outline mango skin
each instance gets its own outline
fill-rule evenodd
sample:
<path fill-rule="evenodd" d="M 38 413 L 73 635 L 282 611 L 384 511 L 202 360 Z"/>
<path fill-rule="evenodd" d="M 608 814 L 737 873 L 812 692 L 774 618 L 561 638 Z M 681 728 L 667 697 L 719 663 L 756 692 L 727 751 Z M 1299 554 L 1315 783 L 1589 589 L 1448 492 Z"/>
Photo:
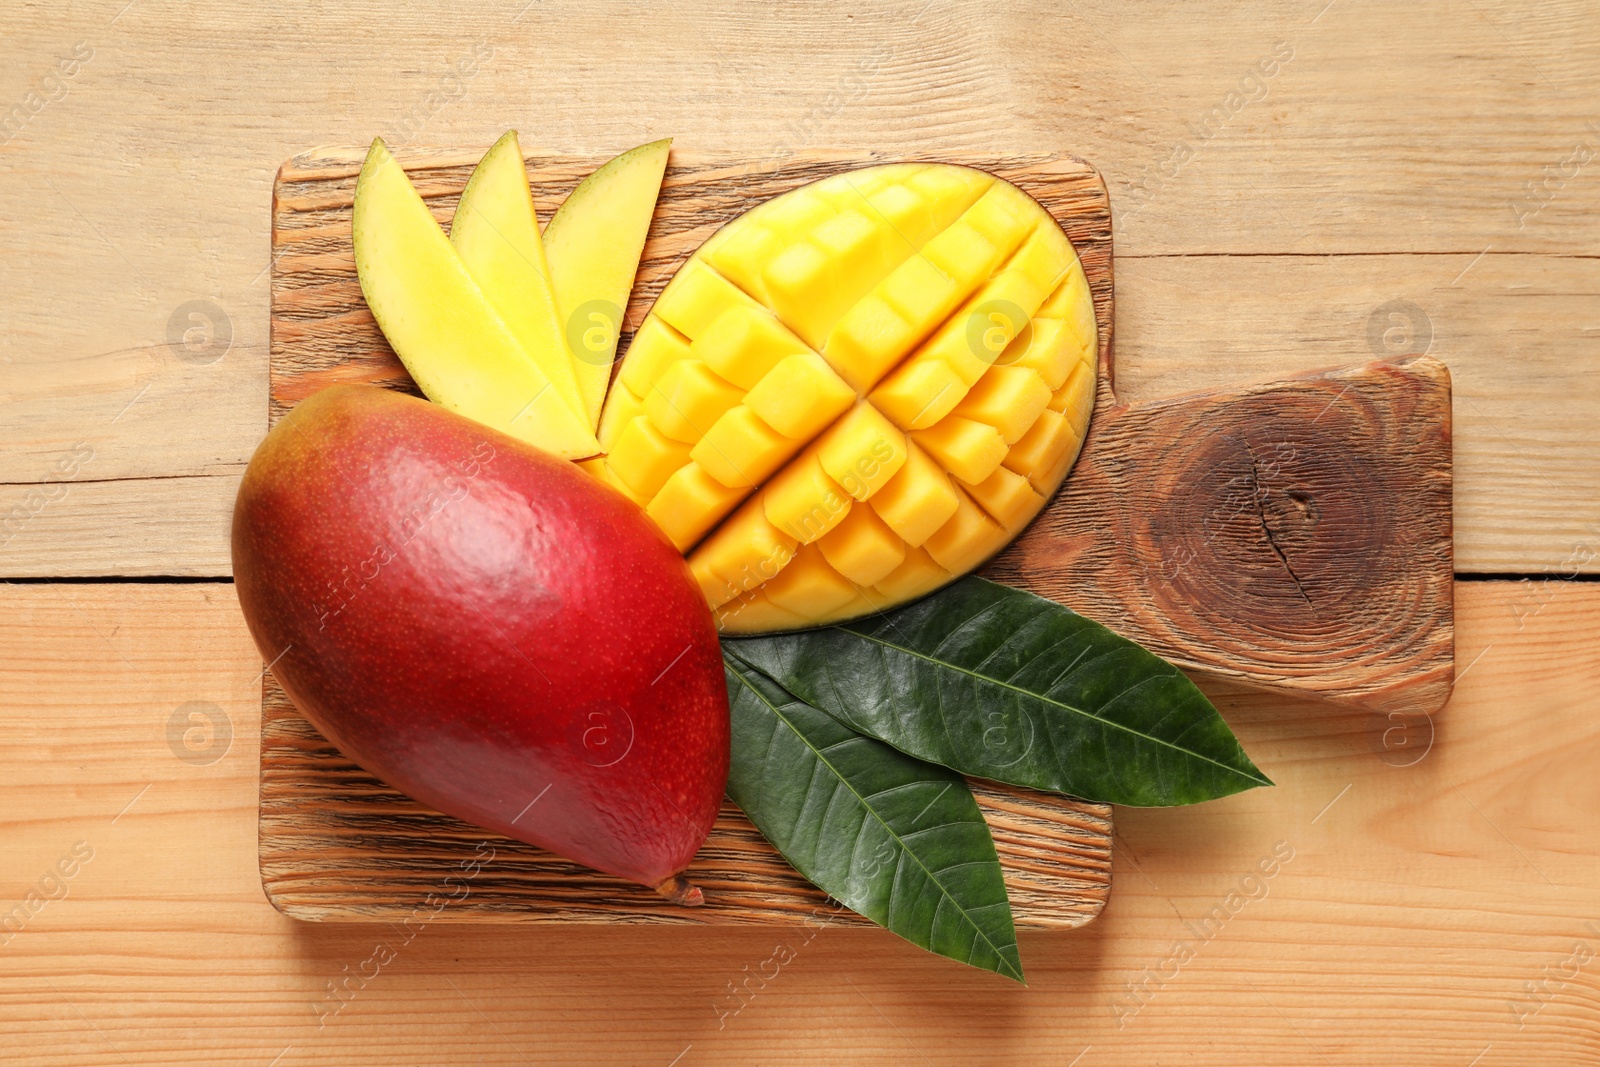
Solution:
<path fill-rule="evenodd" d="M 719 811 L 729 767 L 729 710 L 718 642 L 710 611 L 683 558 L 636 505 L 563 460 L 414 397 L 371 386 L 341 385 L 322 391 L 298 406 L 272 430 L 249 464 L 236 501 L 231 545 L 237 594 L 257 647 L 299 710 L 351 759 L 402 791 L 438 810 L 620 877 L 654 887 L 682 870 L 702 844 Z"/>

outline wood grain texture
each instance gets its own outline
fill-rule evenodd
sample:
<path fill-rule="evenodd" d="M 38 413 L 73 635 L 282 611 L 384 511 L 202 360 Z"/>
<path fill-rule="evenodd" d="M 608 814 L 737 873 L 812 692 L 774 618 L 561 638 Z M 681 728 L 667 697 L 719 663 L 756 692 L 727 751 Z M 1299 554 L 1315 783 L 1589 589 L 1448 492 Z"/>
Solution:
<path fill-rule="evenodd" d="M 318 734 L 269 679 L 262 715 L 260 847 L 261 877 L 268 899 L 283 913 L 304 920 L 398 922 L 460 895 L 464 871 L 474 870 L 470 894 L 439 913 L 439 921 L 541 923 L 798 924 L 820 916 L 842 925 L 871 925 L 836 906 L 788 865 L 735 805 L 726 801 L 715 827 L 686 874 L 706 895 L 706 904 L 692 909 L 669 903 L 652 891 L 429 810 L 361 770 Z M 1095 918 L 1110 892 L 1111 808 L 976 782 L 973 788 L 996 841 L 1017 926 L 1067 929 Z"/>
<path fill-rule="evenodd" d="M 520 1065 L 546 1063 L 704 1067 L 936 1064 L 1103 1065 L 1371 1064 L 1586 1067 L 1600 1057 L 1600 988 L 1595 963 L 1569 964 L 1576 944 L 1600 951 L 1600 782 L 1592 697 L 1600 682 L 1600 587 L 1587 583 L 1461 582 L 1456 593 L 1463 673 L 1442 716 L 1377 716 L 1201 680 L 1275 787 L 1181 810 L 1119 810 L 1112 865 L 1116 891 L 1098 920 L 1077 930 L 1021 932 L 1027 988 L 932 957 L 880 930 L 842 927 L 524 926 L 443 923 L 298 923 L 264 901 L 255 858 L 261 665 L 228 585 L 0 586 L 0 915 L 20 903 L 75 841 L 92 846 L 95 857 L 17 933 L 0 935 L 0 1014 L 6 1062 L 31 1067 L 243 1067 Z M 214 705 L 233 725 L 232 747 L 192 762 L 177 758 L 168 728 L 175 709 L 196 700 Z M 1265 885 L 1246 879 L 1281 841 L 1294 854 Z M 1236 893 L 1235 912 L 1217 931 L 1214 911 Z M 395 953 L 374 978 L 370 962 L 378 944 Z M 775 947 L 794 956 L 772 977 Z M 1194 953 L 1175 969 L 1175 944 Z"/>
<path fill-rule="evenodd" d="M 95 860 L 0 950 L 0 1024 L 7 1062 L 44 1067 L 530 1064 L 1013 1064 L 1292 1063 L 1587 1067 L 1600 1058 L 1600 989 L 1593 960 L 1571 971 L 1575 944 L 1600 948 L 1600 848 L 1593 694 L 1600 685 L 1600 594 L 1564 574 L 1600 570 L 1600 469 L 1594 462 L 1600 185 L 1592 163 L 1571 179 L 1551 175 L 1591 133 L 1600 78 L 1600 16 L 1587 0 L 1385 4 L 1361 0 L 1178 4 L 1083 0 L 894 0 L 868 8 L 710 1 L 651 10 L 620 0 L 493 0 L 444 10 L 387 3 L 15 4 L 0 40 L 6 107 L 83 39 L 96 56 L 0 153 L 0 238 L 0 515 L 21 502 L 79 440 L 96 449 L 85 479 L 0 548 L 0 575 L 229 573 L 226 527 L 238 474 L 266 429 L 269 195 L 278 162 L 305 146 L 407 132 L 410 143 L 487 147 L 509 125 L 542 147 L 600 154 L 670 134 L 685 148 L 763 156 L 786 146 L 871 146 L 888 152 L 1070 149 L 1102 168 L 1118 213 L 1118 396 L 1137 402 L 1371 359 L 1370 318 L 1393 299 L 1419 305 L 1454 381 L 1457 569 L 1529 575 L 1528 581 L 1457 586 L 1458 685 L 1442 716 L 1369 716 L 1201 680 L 1278 787 L 1182 811 L 1119 811 L 1113 900 L 1096 922 L 1078 931 L 1022 933 L 1028 990 L 942 962 L 871 929 L 782 937 L 799 954 L 734 1015 L 730 989 L 760 970 L 779 940 L 771 928 L 426 926 L 345 1003 L 327 992 L 371 957 L 382 927 L 293 922 L 263 902 L 257 865 L 259 663 L 225 586 L 0 588 L 0 910 L 18 904 L 75 840 L 94 845 Z M 233 347 L 214 364 L 186 364 L 165 343 L 170 315 L 192 298 L 211 299 L 231 317 Z M 207 766 L 177 760 L 166 736 L 174 709 L 200 699 L 232 716 L 233 747 Z M 1282 839 L 1296 858 L 1216 936 L 1202 944 L 1189 931 Z M 1296 57 L 1204 145 L 1189 132 L 1280 39 Z M 496 49 L 462 94 L 423 104 L 480 40 Z M 1181 140 L 1197 152 L 1175 175 L 1153 180 Z M 1172 946 L 1182 938 L 1198 951 L 1173 977 Z"/>
<path fill-rule="evenodd" d="M 984 574 L 1064 602 L 1184 666 L 1255 685 L 1306 692 L 1384 712 L 1435 712 L 1447 701 L 1454 674 L 1450 395 L 1448 370 L 1435 359 L 1422 357 L 1125 407 L 1107 400 L 1096 413 L 1081 459 L 1055 502 Z"/>
<path fill-rule="evenodd" d="M 0 221 L 9 255 L 0 259 L 0 514 L 10 509 L 77 440 L 94 444 L 103 491 L 65 501 L 48 530 L 37 522 L 0 549 L 0 574 L 229 574 L 225 527 L 237 476 L 264 432 L 270 189 L 277 164 L 310 143 L 358 143 L 377 133 L 408 144 L 486 147 L 510 125 L 541 147 L 602 154 L 670 134 L 682 148 L 753 155 L 826 145 L 908 152 L 1073 150 L 1104 172 L 1120 219 L 1119 383 L 1131 400 L 1368 360 L 1368 317 L 1391 299 L 1413 300 L 1432 318 L 1433 352 L 1449 364 L 1456 382 L 1458 569 L 1524 574 L 1559 569 L 1600 530 L 1600 470 L 1592 461 L 1586 414 L 1600 404 L 1600 375 L 1589 373 L 1600 279 L 1600 189 L 1591 164 L 1569 179 L 1550 176 L 1590 132 L 1600 60 L 1600 20 L 1582 0 L 1386 5 L 1354 0 L 1182 5 L 1077 0 L 1066 9 L 1025 0 L 893 0 L 864 12 L 806 5 L 780 9 L 723 0 L 651 14 L 649 34 L 624 0 L 494 0 L 440 15 L 358 0 L 336 10 L 299 0 L 258 8 L 200 0 L 182 8 L 140 3 L 128 10 L 20 8 L 0 46 L 13 102 L 80 39 L 96 53 L 67 89 L 0 149 L 0 187 L 23 208 Z M 170 315 L 194 298 L 212 301 L 231 318 L 232 350 L 212 365 L 186 364 L 165 344 Z M 1295 57 L 1203 144 L 1190 132 L 1280 40 L 1293 43 Z M 441 93 L 441 79 L 480 44 L 493 52 L 459 90 Z M 292 57 L 260 62 L 283 39 L 296 41 Z M 1171 177 L 1173 148 L 1182 142 L 1195 152 Z"/>
<path fill-rule="evenodd" d="M 1584 413 L 1600 409 L 1600 383 L 1593 372 L 1594 307 L 1600 306 L 1600 257 L 1550 258 L 1494 251 L 1449 257 L 1418 255 L 1129 257 L 1118 235 L 1118 398 L 1137 403 L 1247 382 L 1277 379 L 1306 367 L 1351 365 L 1423 349 L 1451 368 L 1457 572 L 1538 573 L 1566 570 L 1576 545 L 1600 548 L 1600 498 L 1575 489 L 1596 467 L 1587 448 L 1568 449 L 1563 442 L 1585 440 Z M 1564 340 L 1592 339 L 1553 364 L 1545 357 L 1566 347 Z M 1506 515 L 1515 513 L 1526 532 L 1501 538 Z M 1581 551 L 1582 569 L 1593 570 L 1596 561 Z"/>

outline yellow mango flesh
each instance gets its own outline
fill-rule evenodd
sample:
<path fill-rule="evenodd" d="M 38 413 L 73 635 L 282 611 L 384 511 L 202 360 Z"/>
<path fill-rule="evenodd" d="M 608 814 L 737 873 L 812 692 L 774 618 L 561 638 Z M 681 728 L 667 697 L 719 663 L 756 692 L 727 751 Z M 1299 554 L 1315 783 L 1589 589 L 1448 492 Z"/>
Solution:
<path fill-rule="evenodd" d="M 602 451 L 588 423 L 573 409 L 481 287 L 381 139 L 373 142 L 357 181 L 352 222 L 354 251 L 359 281 L 367 303 L 384 334 L 421 391 L 433 402 L 564 458 L 583 459 Z"/>
<path fill-rule="evenodd" d="M 631 343 L 601 417 L 599 437 L 610 453 L 585 468 L 640 501 L 685 554 L 725 633 L 754 633 L 816 625 L 883 610 L 922 595 L 981 564 L 1021 531 L 1060 484 L 1082 445 L 1093 404 L 1098 341 L 1093 302 L 1075 251 L 1053 218 L 1026 194 L 989 174 L 943 164 L 894 164 L 841 174 L 768 201 L 714 234 L 671 280 Z"/>
<path fill-rule="evenodd" d="M 574 413 L 593 425 L 582 399 L 564 333 L 516 130 L 508 132 L 481 158 L 461 196 L 450 230 L 450 241 L 480 288 Z"/>
<path fill-rule="evenodd" d="M 640 146 L 610 160 L 582 181 L 567 197 L 545 228 L 543 242 L 563 327 L 574 362 L 574 372 L 584 414 L 591 427 L 598 422 L 610 377 L 621 324 L 657 201 L 671 143 L 669 138 Z"/>

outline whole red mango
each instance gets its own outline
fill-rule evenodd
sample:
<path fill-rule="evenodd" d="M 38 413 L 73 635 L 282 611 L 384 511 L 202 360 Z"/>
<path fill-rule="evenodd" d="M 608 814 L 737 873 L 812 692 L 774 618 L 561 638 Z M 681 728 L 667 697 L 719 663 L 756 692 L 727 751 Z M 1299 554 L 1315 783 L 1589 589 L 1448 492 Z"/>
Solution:
<path fill-rule="evenodd" d="M 246 469 L 233 516 L 232 551 L 237 592 L 256 645 L 296 707 L 350 758 L 397 788 L 438 810 L 693 903 L 699 896 L 679 875 L 703 842 L 718 812 L 729 767 L 729 710 L 718 641 L 710 612 L 682 557 L 639 507 L 566 462 L 427 402 L 379 387 L 345 385 L 326 389 L 300 404 L 271 431 Z"/>

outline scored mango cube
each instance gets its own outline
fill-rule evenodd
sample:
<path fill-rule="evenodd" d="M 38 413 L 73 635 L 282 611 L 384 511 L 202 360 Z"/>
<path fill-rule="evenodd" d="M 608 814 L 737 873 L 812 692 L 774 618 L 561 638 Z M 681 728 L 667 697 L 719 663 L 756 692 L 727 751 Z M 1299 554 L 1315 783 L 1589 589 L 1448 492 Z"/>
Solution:
<path fill-rule="evenodd" d="M 651 317 L 646 319 L 634 336 L 629 346 L 619 379 L 636 397 L 646 397 L 650 388 L 673 363 L 692 357 L 690 341 L 659 318 Z"/>
<path fill-rule="evenodd" d="M 1007 446 L 1015 443 L 1033 424 L 1040 412 L 1050 405 L 1053 394 L 1042 378 L 1031 369 L 1026 367 L 996 366 L 989 371 L 954 410 L 957 416 L 983 423 L 994 428 Z"/>
<path fill-rule="evenodd" d="M 797 629 L 814 625 L 814 619 L 777 606 L 766 597 L 763 590 L 758 589 L 736 597 L 722 605 L 716 612 L 718 627 L 726 633 L 766 633 Z"/>
<path fill-rule="evenodd" d="M 637 493 L 625 482 L 617 474 L 610 466 L 605 457 L 601 456 L 579 461 L 578 466 L 598 481 L 611 487 L 641 506 L 647 505 L 650 498 Z"/>
<path fill-rule="evenodd" d="M 858 395 L 831 370 L 819 356 L 809 352 L 786 357 L 756 384 L 744 398 L 745 404 L 775 430 L 791 438 L 808 439 L 818 433 L 852 405 Z"/>
<path fill-rule="evenodd" d="M 755 589 L 773 578 L 794 557 L 799 542 L 775 527 L 767 520 L 759 501 L 749 501 L 700 544 L 691 561 L 691 568 L 711 599 L 712 589 L 720 590 L 724 584 L 733 591 L 727 599 Z"/>
<path fill-rule="evenodd" d="M 1004 183 L 995 183 L 972 207 L 963 217 L 963 221 L 997 248 L 1002 256 L 1008 255 L 1020 245 L 1039 219 L 1023 217 L 1019 205 L 1006 194 L 1007 190 L 1015 192 L 1014 188 Z"/>
<path fill-rule="evenodd" d="M 991 314 L 989 325 L 997 328 L 996 340 L 990 362 L 995 362 L 1016 336 L 1023 332 L 1052 288 L 1050 279 L 1020 270 L 1010 268 L 995 277 L 976 298 L 980 305 L 995 305 L 994 311 L 1016 309 L 1010 314 Z M 997 340 L 1004 337 L 1003 344 Z"/>
<path fill-rule="evenodd" d="M 828 476 L 815 452 L 810 452 L 787 467 L 767 484 L 761 495 L 766 517 L 773 525 L 802 544 L 808 544 L 817 540 L 841 522 L 851 507 L 851 497 Z"/>
<path fill-rule="evenodd" d="M 760 278 L 763 266 L 772 255 L 786 245 L 785 234 L 764 223 L 767 219 L 757 220 L 753 211 L 747 218 L 747 224 L 736 230 L 727 229 L 719 231 L 717 245 L 704 249 L 708 263 L 735 285 L 747 293 L 764 299 Z M 819 204 L 826 213 L 827 207 Z"/>
<path fill-rule="evenodd" d="M 918 547 L 909 549 L 901 565 L 875 585 L 874 589 L 889 603 L 897 603 L 926 593 L 949 581 L 956 576 L 940 567 L 924 549 Z"/>
<path fill-rule="evenodd" d="M 951 518 L 921 546 L 935 562 L 950 573 L 963 573 L 980 564 L 1009 540 L 1009 534 L 991 518 L 964 492 L 958 492 L 958 506 Z"/>
<path fill-rule="evenodd" d="M 613 388 L 603 411 L 597 433 L 598 439 L 603 449 L 609 450 L 623 430 L 632 419 L 644 413 L 643 401 L 622 383 Z"/>
<path fill-rule="evenodd" d="M 1029 474 L 1030 483 L 1036 487 L 1058 485 L 1075 461 L 1082 447 L 1083 441 L 1074 427 L 1070 418 L 1064 418 L 1059 440 L 1052 443 L 1053 447 L 1041 457 L 1041 465 Z"/>
<path fill-rule="evenodd" d="M 972 205 L 996 180 L 992 175 L 972 168 L 944 165 L 931 165 L 906 178 L 905 185 L 933 203 L 950 205 L 958 215 Z"/>
<path fill-rule="evenodd" d="M 876 291 L 883 301 L 912 326 L 919 341 L 941 323 L 959 304 L 967 294 L 962 288 L 923 256 L 915 256 L 903 263 L 880 284 Z"/>
<path fill-rule="evenodd" d="M 802 616 L 814 618 L 826 615 L 851 600 L 856 594 L 856 585 L 832 568 L 816 545 L 805 545 L 786 566 L 762 588 L 771 603 Z"/>
<path fill-rule="evenodd" d="M 923 356 L 909 360 L 868 396 L 869 400 L 901 428 L 909 430 L 921 429 L 932 425 L 954 410 L 968 390 L 967 384 L 957 375 L 948 362 L 935 356 Z"/>
<path fill-rule="evenodd" d="M 947 182 L 943 176 L 961 169 L 920 164 L 902 164 L 873 168 L 874 178 L 854 183 L 853 187 L 867 203 L 857 209 L 889 226 L 913 247 L 919 249 L 963 214 L 993 181 L 992 177 L 981 172 L 968 170 Z"/>
<path fill-rule="evenodd" d="M 1027 323 L 1022 321 L 1014 305 L 985 303 L 979 304 L 970 301 L 946 321 L 918 350 L 913 360 L 939 359 L 947 364 L 961 381 L 964 388 L 970 388 L 994 365 L 1015 337 L 1026 329 Z"/>
<path fill-rule="evenodd" d="M 845 290 L 855 289 L 858 296 L 913 249 L 891 226 L 881 225 L 863 212 L 852 207 L 824 223 L 813 232 L 812 240 L 837 262 L 847 264 L 854 284 Z"/>
<path fill-rule="evenodd" d="M 811 186 L 810 191 L 813 197 L 830 205 L 838 213 L 853 209 L 865 199 L 865 191 L 860 187 L 865 174 L 870 181 L 871 170 L 866 172 L 847 172 L 834 175 L 816 182 Z"/>
<path fill-rule="evenodd" d="M 1017 533 L 1044 505 L 1044 497 L 1034 490 L 1027 478 L 1001 465 L 987 479 L 975 484 L 963 483 L 963 488 L 983 508 L 986 513 L 1008 531 Z"/>
<path fill-rule="evenodd" d="M 1098 337 L 1092 293 L 1075 249 L 1048 212 L 1017 187 L 971 168 L 918 162 L 845 172 L 768 201 L 717 231 L 679 270 L 632 339 L 596 434 L 607 454 L 584 469 L 641 503 L 683 553 L 725 633 L 752 633 L 817 625 L 885 610 L 929 592 L 982 563 L 1037 515 L 1065 476 L 1085 438 L 1096 388 Z"/>
<path fill-rule="evenodd" d="M 877 190 L 866 196 L 867 208 L 865 213 L 878 216 L 898 233 L 904 234 L 909 243 L 921 245 L 917 238 L 919 229 L 928 225 L 929 205 L 917 192 L 904 185 L 894 184 Z"/>
<path fill-rule="evenodd" d="M 693 462 L 678 469 L 646 505 L 646 512 L 664 531 L 681 552 L 699 541 L 744 495 L 744 491 L 723 486 Z"/>
<path fill-rule="evenodd" d="M 818 303 L 828 289 L 831 263 L 826 252 L 812 243 L 800 243 L 789 246 L 768 262 L 761 276 L 761 288 L 779 316 L 813 347 L 820 347 L 833 320 L 829 313 L 837 308 L 835 300 Z"/>
<path fill-rule="evenodd" d="M 904 464 L 907 454 L 905 436 L 870 404 L 859 404 L 823 435 L 819 442 L 818 456 L 823 468 L 849 495 L 858 500 L 865 500 L 885 484 Z"/>
<path fill-rule="evenodd" d="M 1061 476 L 1076 454 L 1080 441 L 1071 421 L 1060 413 L 1048 409 L 1039 416 L 1034 425 L 1005 457 L 1004 463 L 1007 468 L 1026 476 L 1037 491 L 1043 492 L 1054 487 L 1051 476 L 1059 468 Z"/>
<path fill-rule="evenodd" d="M 928 429 L 913 432 L 913 439 L 955 477 L 968 482 L 982 482 L 1007 456 L 1007 446 L 999 431 L 989 425 L 953 414 Z"/>
<path fill-rule="evenodd" d="M 962 219 L 950 227 L 928 242 L 922 253 L 925 258 L 945 275 L 969 291 L 990 274 L 1005 254 L 975 228 Z"/>
<path fill-rule="evenodd" d="M 722 577 L 713 570 L 709 562 L 701 557 L 690 561 L 691 574 L 710 607 L 715 611 L 740 594 L 740 590 L 730 581 Z"/>
<path fill-rule="evenodd" d="M 742 304 L 759 307 L 751 298 L 708 265 L 692 256 L 658 298 L 651 313 L 691 340 L 697 337 L 729 308 Z"/>
<path fill-rule="evenodd" d="M 644 398 L 645 413 L 662 432 L 678 441 L 693 444 L 729 409 L 740 401 L 741 393 L 736 387 L 722 379 L 699 360 L 682 360 L 671 365 L 652 386 Z"/>
<path fill-rule="evenodd" d="M 920 449 L 912 445 L 908 450 L 907 460 L 897 474 L 867 502 L 893 531 L 909 545 L 919 546 L 953 515 L 959 502 L 948 474 Z"/>
<path fill-rule="evenodd" d="M 686 463 L 689 457 L 690 447 L 661 433 L 646 416 L 637 416 L 623 429 L 606 459 L 608 464 L 635 494 L 646 499 L 653 497 L 671 475 Z"/>
<path fill-rule="evenodd" d="M 838 525 L 815 544 L 833 568 L 859 586 L 872 586 L 888 576 L 904 561 L 907 546 L 870 507 L 854 507 Z"/>
<path fill-rule="evenodd" d="M 1073 369 L 1069 378 L 1052 397 L 1047 407 L 1066 416 L 1075 423 L 1080 422 L 1086 423 L 1094 402 L 1095 374 L 1089 364 L 1080 362 Z"/>
<path fill-rule="evenodd" d="M 823 355 L 836 372 L 858 392 L 868 391 L 913 348 L 919 338 L 919 332 L 878 294 L 869 294 L 853 306 L 831 331 L 823 349 Z"/>
<path fill-rule="evenodd" d="M 763 310 L 738 304 L 723 312 L 689 347 L 691 357 L 703 361 L 718 375 L 744 390 L 749 390 L 787 356 L 808 352 L 809 348 L 771 314 Z"/>
<path fill-rule="evenodd" d="M 1037 296 L 1031 300 L 1030 314 L 1037 312 L 1048 296 L 1054 293 L 1076 263 L 1076 257 L 1066 237 L 1057 226 L 1035 226 L 1027 239 L 1007 263 L 1000 277 L 1024 277 L 1037 292 Z"/>
<path fill-rule="evenodd" d="M 759 218 L 759 223 L 789 243 L 796 241 L 838 213 L 839 209 L 824 196 L 818 195 L 817 185 L 798 189 L 793 195 L 779 197 L 762 205 L 746 216 L 754 221 Z"/>
<path fill-rule="evenodd" d="M 1098 354 L 1098 325 L 1094 306 L 1080 262 L 1075 259 L 1065 279 L 1038 312 L 1039 317 L 1059 319 L 1065 322 L 1080 345 L 1080 358 L 1092 361 Z"/>
<path fill-rule="evenodd" d="M 1030 328 L 1015 337 L 996 362 L 997 367 L 1025 367 L 1035 372 L 1044 382 L 1048 390 L 1055 391 L 1065 382 L 1073 367 L 1080 364 L 1081 347 L 1075 334 L 1060 320 L 1035 317 L 1030 324 Z"/>
<path fill-rule="evenodd" d="M 801 447 L 802 442 L 783 436 L 770 427 L 744 404 L 726 411 L 688 453 L 689 457 L 724 485 L 734 488 L 760 485 Z"/>

